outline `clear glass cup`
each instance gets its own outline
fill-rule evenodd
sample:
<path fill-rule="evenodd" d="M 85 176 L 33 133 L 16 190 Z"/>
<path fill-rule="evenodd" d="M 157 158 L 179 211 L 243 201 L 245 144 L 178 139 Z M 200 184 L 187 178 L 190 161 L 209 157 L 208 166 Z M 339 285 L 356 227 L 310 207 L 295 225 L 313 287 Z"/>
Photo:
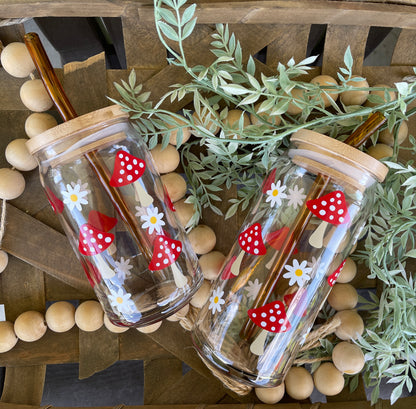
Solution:
<path fill-rule="evenodd" d="M 355 148 L 315 132 L 303 130 L 292 135 L 289 149 L 265 180 L 257 199 L 249 212 L 212 288 L 211 296 L 198 315 L 192 334 L 193 340 L 200 356 L 210 367 L 239 382 L 256 387 L 274 387 L 282 382 L 314 322 L 363 227 L 373 204 L 374 192 L 378 181 L 382 181 L 388 170 L 383 164 Z"/>
<path fill-rule="evenodd" d="M 146 326 L 161 320 L 181 309 L 190 299 L 202 283 L 203 277 L 195 254 L 182 227 L 175 216 L 175 209 L 162 183 L 146 145 L 130 124 L 127 115 L 117 106 L 111 106 L 70 120 L 27 141 L 28 150 L 35 156 L 39 163 L 40 178 L 46 194 L 65 231 L 71 245 L 81 263 L 98 299 L 112 323 L 122 326 Z"/>

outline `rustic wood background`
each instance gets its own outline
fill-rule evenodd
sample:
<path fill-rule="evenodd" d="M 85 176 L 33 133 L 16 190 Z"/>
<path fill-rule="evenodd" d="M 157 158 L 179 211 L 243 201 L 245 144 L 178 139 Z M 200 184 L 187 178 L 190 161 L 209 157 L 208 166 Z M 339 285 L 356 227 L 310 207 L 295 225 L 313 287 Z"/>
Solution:
<path fill-rule="evenodd" d="M 342 62 L 346 46 L 351 46 L 355 62 L 355 72 L 366 77 L 370 84 L 383 83 L 390 85 L 413 73 L 411 66 L 416 66 L 416 9 L 412 0 L 391 3 L 384 2 L 318 1 L 198 1 L 198 25 L 185 47 L 190 64 L 209 64 L 213 57 L 208 51 L 215 22 L 227 23 L 240 41 L 246 59 L 267 47 L 266 62 L 256 61 L 259 70 L 271 74 L 278 61 L 287 62 L 292 55 L 297 61 L 305 57 L 312 24 L 327 24 L 323 53 L 322 66 L 313 70 L 313 74 L 322 73 L 333 75 Z M 4 389 L 0 401 L 0 409 L 17 408 L 25 409 L 39 407 L 42 397 L 46 365 L 79 362 L 79 378 L 85 378 L 120 360 L 143 360 L 145 371 L 144 402 L 149 408 L 164 409 L 176 404 L 178 408 L 222 408 L 237 409 L 249 407 L 262 409 L 253 393 L 243 399 L 227 390 L 202 363 L 193 349 L 189 334 L 176 323 L 164 322 L 160 330 L 152 334 L 144 335 L 134 330 L 118 335 L 102 329 L 93 333 L 85 333 L 75 328 L 64 334 L 47 333 L 41 340 L 33 343 L 19 342 L 13 350 L 0 356 L 0 366 L 6 367 Z M 151 2 L 94 0 L 84 1 L 14 1 L 0 0 L 0 18 L 86 16 L 121 17 L 128 70 L 106 70 L 104 52 L 85 61 L 69 63 L 57 72 L 70 99 L 79 115 L 108 105 L 107 96 L 119 98 L 112 84 L 126 78 L 133 67 L 139 80 L 152 93 L 151 100 L 156 101 L 168 90 L 170 84 L 187 81 L 186 75 L 180 68 L 167 65 L 165 51 L 158 40 L 154 26 Z M 27 185 L 23 196 L 7 203 L 7 226 L 2 248 L 11 255 L 7 269 L 0 277 L 0 302 L 6 305 L 7 320 L 13 321 L 22 312 L 30 309 L 45 311 L 45 302 L 60 300 L 82 300 L 94 298 L 94 294 L 43 193 L 36 170 L 24 174 Z M 24 121 L 30 113 L 19 100 L 19 88 L 26 79 L 12 78 L 0 68 L 0 167 L 10 167 L 4 159 L 4 149 L 12 139 L 25 137 Z M 363 66 L 365 46 L 370 28 L 378 26 L 402 28 L 389 66 Z M 205 212 L 203 221 L 215 229 L 218 240 L 216 249 L 226 253 L 241 223 L 242 214 L 224 223 L 218 216 Z M 319 407 L 325 409 L 370 408 L 361 386 L 353 395 L 345 391 Z M 5 45 L 13 41 L 21 41 L 24 30 L 22 24 L 0 27 L 0 39 Z M 312 404 L 291 402 L 276 404 L 279 409 L 310 409 Z M 406 398 L 399 401 L 394 407 L 410 409 L 416 406 L 416 399 Z M 362 275 L 354 281 L 358 287 L 376 286 Z M 176 112 L 191 101 L 185 99 L 168 107 Z M 190 371 L 182 376 L 182 361 L 191 367 Z M 377 409 L 390 408 L 388 402 L 379 402 Z M 415 121 L 411 121 L 410 132 L 415 134 Z"/>

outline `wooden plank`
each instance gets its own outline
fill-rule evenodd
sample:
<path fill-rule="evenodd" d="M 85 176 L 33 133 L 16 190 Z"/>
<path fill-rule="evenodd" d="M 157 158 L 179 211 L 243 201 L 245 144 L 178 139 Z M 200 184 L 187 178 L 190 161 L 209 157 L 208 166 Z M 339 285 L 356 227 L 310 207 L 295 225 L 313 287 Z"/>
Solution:
<path fill-rule="evenodd" d="M 407 29 L 403 29 L 400 33 L 392 56 L 391 65 L 405 65 L 416 66 L 416 49 L 415 44 L 416 34 L 416 30 Z"/>
<path fill-rule="evenodd" d="M 192 370 L 190 370 L 183 376 L 177 378 L 173 384 L 168 384 L 164 383 L 166 387 L 149 403 L 161 405 L 166 404 L 176 405 L 183 404 L 195 404 L 197 403 L 212 404 L 218 403 L 224 396 L 227 396 L 225 387 L 204 377 Z M 237 403 L 234 399 L 230 398 L 232 402 Z"/>
<path fill-rule="evenodd" d="M 36 342 L 30 343 L 19 341 L 13 349 L 5 353 L 1 353 L 1 365 L 5 367 L 32 366 L 44 364 L 48 365 L 52 364 L 75 363 L 79 362 L 79 329 L 74 326 L 71 330 L 63 333 L 56 333 L 48 330 L 42 338 Z M 120 360 L 135 360 L 154 359 L 172 357 L 169 353 L 145 335 L 138 332 L 137 330 L 132 329 L 119 335 L 119 356 Z M 95 342 L 99 341 L 98 335 Z"/>
<path fill-rule="evenodd" d="M 101 371 L 107 368 L 119 360 L 119 350 L 118 335 L 109 331 L 103 326 L 99 330 L 92 332 L 79 331 L 79 379 L 84 379 L 89 377 L 96 373 Z"/>
<path fill-rule="evenodd" d="M 171 358 L 155 359 L 151 360 L 147 359 L 144 362 L 144 405 L 159 403 L 159 396 L 168 390 L 168 391 L 174 394 L 176 392 L 170 390 L 169 385 L 170 385 L 182 377 L 182 362 L 176 358 L 170 357 Z M 164 403 L 171 403 L 169 400 Z"/>
<path fill-rule="evenodd" d="M 64 76 L 62 83 L 66 94 L 78 115 L 82 115 L 104 107 L 110 104 L 106 96 L 106 71 L 105 52 L 100 53 L 100 54 L 93 56 L 82 62 L 73 62 L 66 64 L 63 69 Z"/>
<path fill-rule="evenodd" d="M 285 64 L 293 57 L 297 63 L 305 58 L 307 49 L 310 30 L 310 25 L 290 24 L 279 25 L 280 35 L 267 46 L 267 55 L 266 64 L 275 70 L 279 62 Z"/>
<path fill-rule="evenodd" d="M 369 27 L 365 26 L 329 25 L 327 28 L 323 55 L 322 74 L 333 76 L 335 78 L 339 67 L 344 66 L 344 55 L 348 46 L 350 46 L 352 55 L 354 60 L 353 71 L 355 75 L 361 75 L 361 74 L 365 51 L 365 47 L 368 35 Z M 355 38 L 352 43 L 351 38 Z"/>
<path fill-rule="evenodd" d="M 84 294 L 92 294 L 92 290 L 83 270 L 70 245 L 66 237 L 49 227 L 7 203 L 7 222 L 6 233 L 1 244 L 1 248 L 10 254 L 70 285 L 77 289 Z"/>
<path fill-rule="evenodd" d="M 36 405 L 40 405 L 42 397 L 46 369 L 46 365 L 40 365 L 36 366 L 31 366 L 11 367 L 7 368 L 4 382 L 3 391 L 1 398 L 2 402 L 17 404 Z"/>

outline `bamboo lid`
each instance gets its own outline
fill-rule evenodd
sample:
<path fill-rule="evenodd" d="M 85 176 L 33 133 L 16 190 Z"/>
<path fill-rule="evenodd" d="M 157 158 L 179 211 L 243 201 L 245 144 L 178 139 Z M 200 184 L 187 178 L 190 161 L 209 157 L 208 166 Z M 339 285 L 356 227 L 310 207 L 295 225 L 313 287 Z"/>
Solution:
<path fill-rule="evenodd" d="M 121 107 L 118 105 L 112 105 L 75 118 L 50 129 L 32 138 L 25 143 L 30 153 L 33 154 L 65 138 L 70 135 L 74 135 L 78 132 L 87 130 L 95 127 L 101 124 L 110 125 L 111 123 L 123 118 L 128 119 L 128 113 L 122 111 Z"/>
<path fill-rule="evenodd" d="M 330 158 L 338 160 L 348 165 L 360 168 L 375 177 L 380 183 L 384 180 L 388 172 L 388 167 L 379 161 L 365 153 L 355 148 L 340 141 L 314 131 L 303 129 L 293 134 L 290 140 L 299 148 L 301 147 L 308 150 L 325 152 L 325 155 Z"/>

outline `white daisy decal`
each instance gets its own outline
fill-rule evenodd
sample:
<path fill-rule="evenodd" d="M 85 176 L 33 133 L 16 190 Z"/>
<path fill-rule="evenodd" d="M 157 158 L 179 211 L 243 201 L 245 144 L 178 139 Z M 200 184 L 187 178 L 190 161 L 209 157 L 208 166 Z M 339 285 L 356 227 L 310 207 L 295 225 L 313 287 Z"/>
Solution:
<path fill-rule="evenodd" d="M 254 299 L 257 295 L 262 285 L 257 278 L 253 281 L 248 281 L 247 286 L 245 289 L 247 293 L 247 297 L 250 299 Z"/>
<path fill-rule="evenodd" d="M 88 185 L 87 183 L 83 184 L 78 179 L 77 183 L 72 182 L 66 186 L 67 190 L 61 192 L 64 198 L 63 202 L 68 206 L 71 211 L 75 208 L 81 212 L 82 205 L 89 204 L 85 197 L 91 192 L 87 189 Z"/>
<path fill-rule="evenodd" d="M 149 206 L 146 210 L 147 214 L 142 215 L 138 212 L 135 216 L 140 216 L 141 220 L 144 221 L 141 228 L 148 229 L 148 233 L 151 234 L 155 231 L 159 234 L 162 233 L 162 226 L 166 225 L 162 219 L 164 215 L 163 213 L 158 213 L 158 207 L 150 208 Z"/>
<path fill-rule="evenodd" d="M 209 300 L 210 304 L 209 305 L 209 309 L 211 309 L 213 314 L 218 311 L 219 312 L 221 311 L 221 307 L 225 302 L 222 297 L 223 297 L 224 293 L 220 288 L 218 288 L 213 291 L 212 295 Z"/>
<path fill-rule="evenodd" d="M 313 268 L 307 267 L 307 261 L 303 260 L 300 264 L 295 258 L 292 266 L 288 265 L 285 265 L 285 269 L 289 271 L 283 275 L 283 277 L 289 279 L 289 287 L 295 284 L 302 286 L 304 282 L 310 279 L 310 275 L 309 275 Z"/>
<path fill-rule="evenodd" d="M 303 203 L 306 197 L 307 196 L 303 193 L 304 191 L 303 187 L 302 189 L 301 187 L 300 191 L 297 185 L 295 185 L 293 189 L 288 188 L 290 189 L 289 190 L 287 197 L 289 201 L 288 205 L 294 207 L 296 210 L 298 206 L 302 206 Z"/>
<path fill-rule="evenodd" d="M 287 197 L 287 195 L 283 192 L 286 190 L 286 186 L 282 185 L 281 187 L 281 183 L 280 180 L 276 182 L 278 183 L 271 183 L 270 190 L 266 191 L 267 197 L 266 202 L 270 202 L 272 208 L 276 205 L 279 206 L 282 204 L 282 199 L 288 198 Z"/>
<path fill-rule="evenodd" d="M 130 273 L 130 271 L 133 267 L 130 263 L 130 259 L 123 259 L 125 258 L 121 256 L 120 261 L 115 261 L 117 277 L 123 282 Z"/>
<path fill-rule="evenodd" d="M 117 309 L 119 312 L 124 313 L 129 313 L 135 309 L 135 305 L 133 301 L 134 300 L 129 299 L 131 298 L 131 294 L 129 293 L 125 293 L 121 287 L 117 292 L 110 289 L 111 293 L 108 297 L 109 297 L 110 302 L 111 306 Z"/>

